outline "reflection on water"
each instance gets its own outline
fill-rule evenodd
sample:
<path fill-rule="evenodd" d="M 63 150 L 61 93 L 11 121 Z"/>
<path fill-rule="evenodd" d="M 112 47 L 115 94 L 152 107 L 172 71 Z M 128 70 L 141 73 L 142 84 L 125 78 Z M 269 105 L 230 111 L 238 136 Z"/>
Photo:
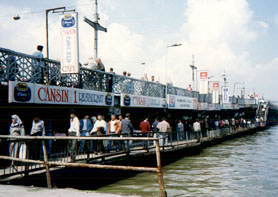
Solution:
<path fill-rule="evenodd" d="M 218 145 L 204 149 L 199 155 L 183 158 L 174 163 L 164 167 L 164 178 L 168 196 L 223 196 L 227 197 L 232 196 L 259 196 L 278 196 L 278 127 L 274 127 L 266 131 L 260 132 L 256 134 L 228 141 Z M 156 174 L 152 173 L 141 173 L 134 177 L 117 182 L 117 183 L 100 188 L 98 191 L 130 195 L 149 196 L 159 196 L 158 186 L 156 183 Z"/>

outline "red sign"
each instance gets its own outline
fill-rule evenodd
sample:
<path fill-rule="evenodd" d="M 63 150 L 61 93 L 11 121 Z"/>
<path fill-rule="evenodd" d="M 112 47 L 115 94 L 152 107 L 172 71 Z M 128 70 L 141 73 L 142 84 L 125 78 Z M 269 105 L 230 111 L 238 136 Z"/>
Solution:
<path fill-rule="evenodd" d="M 204 80 L 208 78 L 208 72 L 200 72 L 200 79 L 203 79 Z"/>

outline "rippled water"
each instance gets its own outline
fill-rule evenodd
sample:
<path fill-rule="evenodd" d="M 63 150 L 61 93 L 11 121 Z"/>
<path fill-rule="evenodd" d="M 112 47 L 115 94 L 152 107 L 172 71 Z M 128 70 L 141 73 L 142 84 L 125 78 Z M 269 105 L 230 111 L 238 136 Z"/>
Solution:
<path fill-rule="evenodd" d="M 164 167 L 164 178 L 168 196 L 239 196 L 243 197 L 248 196 L 256 197 L 267 196 L 274 197 L 278 196 L 278 127 L 273 127 L 268 130 L 222 143 L 222 144 L 206 148 L 199 155 L 183 158 L 174 163 Z M 156 182 L 156 174 L 150 173 L 142 173 L 135 176 L 101 188 L 97 191 L 130 195 L 149 196 L 158 196 L 159 194 Z"/>

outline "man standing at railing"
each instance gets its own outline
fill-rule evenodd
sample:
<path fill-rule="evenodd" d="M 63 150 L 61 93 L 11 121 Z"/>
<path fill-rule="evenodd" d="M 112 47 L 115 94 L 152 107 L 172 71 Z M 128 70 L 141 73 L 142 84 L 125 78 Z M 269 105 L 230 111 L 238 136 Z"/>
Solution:
<path fill-rule="evenodd" d="M 201 125 L 199 121 L 197 119 L 193 124 L 193 129 L 195 133 L 197 140 L 197 142 L 200 142 L 201 134 Z"/>
<path fill-rule="evenodd" d="M 131 137 L 133 132 L 133 126 L 130 119 L 130 115 L 131 114 L 127 113 L 124 119 L 119 117 L 119 118 L 121 122 L 122 130 L 122 135 L 129 137 Z M 129 141 L 124 142 L 125 145 L 124 148 L 125 151 L 129 151 L 129 145 L 133 142 Z"/>
<path fill-rule="evenodd" d="M 116 115 L 112 114 L 111 117 L 111 119 L 109 123 L 108 124 L 108 135 L 114 136 L 115 137 L 119 137 L 121 133 L 121 121 L 119 121 L 116 117 Z M 120 149 L 119 143 L 118 141 L 114 141 L 116 147 L 116 151 L 119 151 Z M 112 141 L 109 141 L 108 150 L 109 152 L 112 148 Z"/>
<path fill-rule="evenodd" d="M 101 136 L 105 134 L 106 134 L 107 130 L 107 124 L 105 120 L 103 120 L 103 116 L 98 114 L 97 119 L 94 124 L 92 131 L 89 133 L 94 137 Z M 106 142 L 99 140 L 97 141 L 92 141 L 93 145 L 93 150 L 98 152 L 103 147 Z M 104 133 L 101 133 L 102 132 Z"/>
<path fill-rule="evenodd" d="M 85 115 L 83 119 L 81 120 L 80 121 L 80 125 L 81 135 L 82 137 L 87 136 L 89 136 L 89 133 L 92 129 L 93 128 L 91 120 L 89 119 L 89 115 Z M 88 151 L 88 144 L 85 140 L 81 140 L 80 143 L 80 151 L 82 154 L 84 150 L 84 146 L 85 146 L 85 150 Z"/>
<path fill-rule="evenodd" d="M 33 56 L 37 57 L 36 58 L 36 60 L 33 60 L 32 65 L 32 77 L 36 77 L 35 81 L 32 80 L 32 82 L 41 83 L 43 83 L 44 77 L 44 68 L 45 66 L 43 60 L 44 57 L 42 51 L 43 51 L 43 47 L 42 45 L 38 45 L 37 47 L 37 51 L 33 53 Z"/>
<path fill-rule="evenodd" d="M 33 118 L 32 126 L 30 134 L 32 136 L 45 136 L 45 125 L 43 120 L 42 120 L 37 116 Z M 37 141 L 35 140 L 29 148 L 30 148 L 30 157 L 33 159 L 39 159 L 43 154 L 43 147 L 41 143 L 41 141 Z M 42 148 L 39 148 L 40 147 Z"/>
<path fill-rule="evenodd" d="M 177 140 L 180 141 L 184 139 L 184 125 L 182 121 L 183 120 L 179 120 L 177 124 L 176 130 L 177 132 Z"/>
<path fill-rule="evenodd" d="M 158 123 L 157 127 L 159 131 L 159 138 L 160 138 L 159 140 L 160 146 L 164 146 L 168 144 L 168 133 L 169 133 L 171 128 L 169 123 L 167 122 L 165 117 L 163 117 L 161 122 Z"/>
<path fill-rule="evenodd" d="M 75 113 L 71 113 L 70 116 L 70 128 L 68 130 L 68 136 L 80 136 L 80 123 L 78 118 Z M 72 163 L 73 162 L 75 161 L 76 157 L 77 141 L 78 140 L 69 140 L 68 146 L 68 150 L 70 153 Z"/>
<path fill-rule="evenodd" d="M 139 125 L 141 133 L 142 133 L 142 137 L 149 137 L 149 134 L 151 130 L 151 126 L 148 120 L 148 118 L 146 118 L 142 121 L 141 121 L 140 125 Z M 144 149 L 148 150 L 148 141 L 144 141 Z"/>

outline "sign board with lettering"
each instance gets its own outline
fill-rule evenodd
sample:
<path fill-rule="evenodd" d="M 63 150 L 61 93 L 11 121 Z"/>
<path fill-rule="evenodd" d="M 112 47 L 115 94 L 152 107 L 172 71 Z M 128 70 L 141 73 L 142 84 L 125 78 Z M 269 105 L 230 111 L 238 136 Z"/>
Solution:
<path fill-rule="evenodd" d="M 225 85 L 222 89 L 222 104 L 230 104 L 229 95 L 229 88 L 226 86 Z"/>
<path fill-rule="evenodd" d="M 199 93 L 202 94 L 208 94 L 208 72 L 206 71 L 200 71 L 198 72 L 199 74 Z"/>
<path fill-rule="evenodd" d="M 218 81 L 214 81 L 209 84 L 211 84 L 212 96 L 212 103 L 214 104 L 218 104 L 219 102 L 220 87 L 220 83 Z"/>
<path fill-rule="evenodd" d="M 208 103 L 206 103 L 202 102 L 198 104 L 198 110 L 208 110 L 209 108 Z"/>
<path fill-rule="evenodd" d="M 46 104 L 50 104 L 73 105 L 77 105 L 100 106 L 114 106 L 114 95 L 110 93 L 88 90 L 73 88 L 62 87 L 56 86 L 49 86 L 37 84 L 19 82 L 9 81 L 9 103 L 25 103 Z"/>
<path fill-rule="evenodd" d="M 121 94 L 121 106 L 124 107 L 140 107 L 157 108 L 165 108 L 166 106 L 166 102 L 164 98 L 152 97 L 136 95 L 125 94 Z"/>
<path fill-rule="evenodd" d="M 220 111 L 221 109 L 221 105 L 219 104 L 209 104 L 208 106 L 208 110 L 211 111 Z"/>
<path fill-rule="evenodd" d="M 168 108 L 171 109 L 197 109 L 197 99 L 195 98 L 182 96 L 174 95 L 169 95 L 168 93 L 167 98 Z"/>
<path fill-rule="evenodd" d="M 66 13 L 60 17 L 60 24 L 61 44 L 61 73 L 64 74 L 70 74 L 79 73 L 79 54 L 78 33 L 78 16 L 76 12 L 72 13 Z"/>

